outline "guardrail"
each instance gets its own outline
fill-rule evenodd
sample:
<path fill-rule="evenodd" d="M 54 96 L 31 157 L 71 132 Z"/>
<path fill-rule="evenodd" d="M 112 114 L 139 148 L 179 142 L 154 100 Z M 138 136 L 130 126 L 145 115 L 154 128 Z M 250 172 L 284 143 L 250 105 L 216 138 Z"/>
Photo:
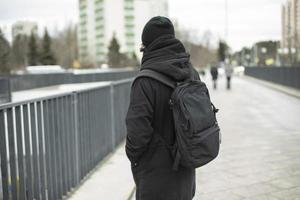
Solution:
<path fill-rule="evenodd" d="M 283 85 L 300 89 L 300 67 L 246 67 L 245 70 L 245 75 L 251 76 L 260 79 L 272 82 Z"/>
<path fill-rule="evenodd" d="M 113 82 L 106 86 L 91 88 L 74 92 L 22 102 L 6 104 L 0 106 L 0 149 L 3 199 L 61 199 L 65 196 L 74 188 L 80 184 L 81 180 L 109 153 L 124 139 L 126 132 L 124 120 L 129 101 L 131 79 Z"/>
<path fill-rule="evenodd" d="M 16 75 L 4 76 L 5 78 L 9 78 L 10 80 L 11 91 L 16 91 L 32 89 L 41 87 L 45 87 L 55 85 L 74 83 L 94 82 L 107 81 L 111 81 L 125 79 L 130 78 L 136 75 L 137 70 L 114 70 L 116 71 L 100 72 L 93 72 L 95 73 L 90 72 L 85 74 L 61 73 L 53 74 L 32 74 Z"/>
<path fill-rule="evenodd" d="M 0 104 L 5 103 L 7 103 L 11 101 L 10 84 L 10 83 L 9 79 L 5 78 L 0 78 Z"/>

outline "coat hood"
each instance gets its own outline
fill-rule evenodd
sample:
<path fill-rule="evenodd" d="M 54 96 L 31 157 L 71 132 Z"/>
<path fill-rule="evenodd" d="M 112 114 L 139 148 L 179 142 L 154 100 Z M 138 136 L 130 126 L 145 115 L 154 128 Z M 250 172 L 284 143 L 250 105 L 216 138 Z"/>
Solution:
<path fill-rule="evenodd" d="M 165 35 L 158 38 L 151 43 L 144 51 L 141 70 L 146 69 L 150 69 L 158 72 L 170 77 L 174 80 L 180 82 L 191 77 L 191 73 L 192 67 L 190 61 L 190 56 L 186 51 L 182 43 L 172 35 Z"/>

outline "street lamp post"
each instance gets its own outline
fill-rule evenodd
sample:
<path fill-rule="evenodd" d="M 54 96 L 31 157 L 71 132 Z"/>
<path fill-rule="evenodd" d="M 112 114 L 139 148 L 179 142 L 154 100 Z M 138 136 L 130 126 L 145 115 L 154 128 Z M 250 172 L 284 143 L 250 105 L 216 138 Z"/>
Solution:
<path fill-rule="evenodd" d="M 229 40 L 228 39 L 228 0 L 225 0 L 225 41 Z"/>
<path fill-rule="evenodd" d="M 282 61 L 281 56 L 283 53 L 283 49 L 281 48 L 277 48 L 277 64 L 278 66 L 282 66 Z"/>

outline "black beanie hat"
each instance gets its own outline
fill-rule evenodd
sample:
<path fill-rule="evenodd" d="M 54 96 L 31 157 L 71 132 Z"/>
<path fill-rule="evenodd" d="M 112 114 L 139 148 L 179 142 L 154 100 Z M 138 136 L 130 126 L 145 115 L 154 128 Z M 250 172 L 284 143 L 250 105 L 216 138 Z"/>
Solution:
<path fill-rule="evenodd" d="M 145 47 L 146 47 L 151 44 L 154 40 L 163 35 L 167 35 L 167 34 L 176 36 L 175 35 L 174 27 L 172 23 L 168 18 L 160 16 L 156 16 L 151 19 L 150 20 L 145 26 L 143 30 L 142 37 L 142 42 Z"/>

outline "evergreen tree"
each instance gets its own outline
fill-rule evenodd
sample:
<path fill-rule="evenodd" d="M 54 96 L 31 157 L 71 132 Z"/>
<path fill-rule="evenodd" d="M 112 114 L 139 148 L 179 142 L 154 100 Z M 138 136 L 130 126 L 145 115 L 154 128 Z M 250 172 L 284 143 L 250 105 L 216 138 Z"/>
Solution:
<path fill-rule="evenodd" d="M 44 65 L 54 65 L 56 64 L 56 60 L 54 56 L 53 52 L 51 48 L 51 39 L 48 33 L 47 29 L 45 29 L 45 31 L 42 43 L 42 50 L 40 58 L 40 62 Z"/>
<path fill-rule="evenodd" d="M 111 67 L 119 67 L 121 66 L 122 58 L 123 57 L 119 50 L 120 50 L 120 46 L 114 34 L 112 39 L 108 48 L 109 52 L 108 53 L 108 65 Z"/>
<path fill-rule="evenodd" d="M 0 31 L 0 73 L 9 73 L 10 71 L 9 63 L 10 53 L 10 47 L 9 43 L 6 39 L 2 33 L 1 28 Z"/>
<path fill-rule="evenodd" d="M 29 39 L 28 48 L 28 65 L 30 66 L 34 66 L 38 65 L 38 52 L 36 38 L 33 32 L 32 32 Z"/>
<path fill-rule="evenodd" d="M 125 64 L 128 66 L 133 67 L 138 67 L 140 64 L 137 57 L 136 53 L 133 52 L 129 58 L 127 60 L 129 61 Z"/>

